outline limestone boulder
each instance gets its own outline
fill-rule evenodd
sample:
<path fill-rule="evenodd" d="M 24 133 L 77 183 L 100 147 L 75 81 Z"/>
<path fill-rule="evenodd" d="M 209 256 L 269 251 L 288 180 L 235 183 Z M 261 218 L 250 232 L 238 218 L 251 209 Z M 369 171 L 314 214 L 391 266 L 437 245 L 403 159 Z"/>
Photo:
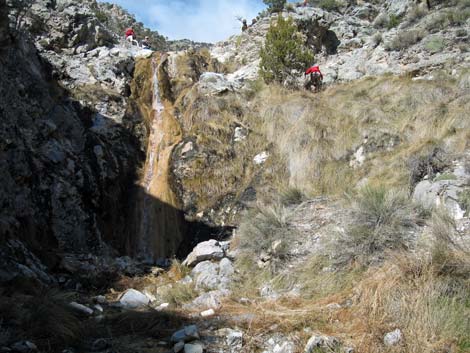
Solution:
<path fill-rule="evenodd" d="M 225 256 L 225 252 L 218 241 L 214 239 L 199 243 L 187 257 L 183 262 L 183 266 L 184 265 L 192 267 L 203 261 L 210 260 L 221 260 Z"/>

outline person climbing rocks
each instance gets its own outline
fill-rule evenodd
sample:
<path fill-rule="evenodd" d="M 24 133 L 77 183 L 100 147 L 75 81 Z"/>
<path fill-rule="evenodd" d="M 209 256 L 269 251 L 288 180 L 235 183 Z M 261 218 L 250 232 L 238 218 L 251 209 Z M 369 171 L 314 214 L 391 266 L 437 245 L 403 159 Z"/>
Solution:
<path fill-rule="evenodd" d="M 257 19 L 255 18 L 253 18 L 251 24 L 251 26 L 255 25 L 257 23 Z"/>
<path fill-rule="evenodd" d="M 314 65 L 312 66 L 306 70 L 305 75 L 310 75 L 310 78 L 305 85 L 306 90 L 310 90 L 313 85 L 315 93 L 316 92 L 318 92 L 321 88 L 323 80 L 323 76 L 318 65 Z"/>
<path fill-rule="evenodd" d="M 308 0 L 304 0 L 303 2 L 303 6 L 305 7 L 308 6 Z"/>
<path fill-rule="evenodd" d="M 242 30 L 243 32 L 247 30 L 248 28 L 248 27 L 246 19 L 245 18 L 242 22 Z"/>
<path fill-rule="evenodd" d="M 132 44 L 134 44 L 138 45 L 137 41 L 135 39 L 136 36 L 134 31 L 132 27 L 131 27 L 127 29 L 125 33 L 126 39 L 128 41 Z"/>
<path fill-rule="evenodd" d="M 144 39 L 143 41 L 142 39 L 141 45 L 143 49 L 151 49 L 149 37 L 147 35 Z"/>

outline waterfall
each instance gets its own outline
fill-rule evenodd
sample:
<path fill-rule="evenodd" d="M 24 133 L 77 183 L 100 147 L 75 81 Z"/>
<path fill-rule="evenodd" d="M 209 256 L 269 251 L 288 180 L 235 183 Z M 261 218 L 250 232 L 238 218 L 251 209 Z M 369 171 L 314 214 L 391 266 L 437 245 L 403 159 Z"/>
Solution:
<path fill-rule="evenodd" d="M 140 184 L 139 206 L 138 243 L 137 255 L 145 260 L 153 261 L 160 257 L 169 257 L 175 254 L 183 238 L 185 227 L 185 223 L 183 215 L 179 208 L 179 201 L 172 189 L 171 178 L 171 157 L 173 149 L 182 139 L 181 129 L 177 120 L 173 115 L 173 108 L 170 102 L 163 100 L 160 91 L 159 71 L 161 63 L 155 56 L 152 60 L 152 88 L 153 92 L 152 111 L 146 161 L 142 178 Z"/>

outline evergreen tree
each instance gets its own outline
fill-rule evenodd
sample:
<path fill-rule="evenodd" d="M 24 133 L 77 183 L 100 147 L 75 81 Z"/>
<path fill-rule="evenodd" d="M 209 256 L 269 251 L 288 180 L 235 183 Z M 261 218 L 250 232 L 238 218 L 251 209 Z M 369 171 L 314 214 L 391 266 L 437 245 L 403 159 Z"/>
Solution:
<path fill-rule="evenodd" d="M 287 78 L 301 73 L 313 63 L 314 57 L 313 51 L 305 46 L 303 37 L 292 18 L 285 19 L 280 15 L 277 20 L 272 22 L 267 34 L 265 43 L 260 52 L 261 61 L 260 64 L 260 72 L 261 76 L 267 83 L 274 82 L 283 83 Z"/>
<path fill-rule="evenodd" d="M 268 7 L 268 9 L 272 12 L 278 12 L 282 11 L 286 2 L 286 0 L 263 0 L 263 1 Z"/>

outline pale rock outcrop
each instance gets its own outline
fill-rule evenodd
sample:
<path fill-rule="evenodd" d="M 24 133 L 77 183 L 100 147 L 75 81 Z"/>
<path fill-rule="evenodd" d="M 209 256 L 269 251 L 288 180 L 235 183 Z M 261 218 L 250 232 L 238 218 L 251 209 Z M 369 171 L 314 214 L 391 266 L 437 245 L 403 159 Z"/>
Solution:
<path fill-rule="evenodd" d="M 463 42 L 456 33 L 467 33 L 459 30 L 463 25 L 454 25 L 457 29 L 455 33 L 452 29 L 439 31 L 438 37 L 443 39 L 444 46 L 442 50 L 431 52 L 426 47 L 427 38 L 400 51 L 389 50 L 388 46 L 400 33 L 411 30 L 423 30 L 428 20 L 426 16 L 415 23 L 408 24 L 406 15 L 417 2 L 409 0 L 387 1 L 380 3 L 359 3 L 343 9 L 342 13 L 325 11 L 315 7 L 297 7 L 289 12 L 283 12 L 281 16 L 293 18 L 306 39 L 306 43 L 316 52 L 315 61 L 322 69 L 325 83 L 356 80 L 363 77 L 390 74 L 400 75 L 409 72 L 426 72 L 438 67 L 444 67 L 452 60 L 454 66 L 465 67 L 469 56 L 468 51 L 456 52 L 454 44 Z M 216 43 L 211 49 L 211 54 L 222 62 L 236 64 L 236 71 L 228 76 L 232 79 L 253 80 L 258 77 L 259 59 L 259 49 L 263 44 L 270 22 L 276 19 L 277 14 L 263 17 L 246 31 L 223 42 Z M 374 21 L 382 16 L 388 22 L 390 16 L 401 18 L 398 28 L 383 28 Z M 298 72 L 297 86 L 303 86 L 302 72 Z M 429 17 L 435 16 L 430 12 Z"/>
<path fill-rule="evenodd" d="M 435 180 L 423 180 L 417 184 L 413 193 L 413 199 L 427 209 L 443 207 L 457 220 L 462 219 L 468 211 L 464 207 L 461 201 L 463 193 L 470 188 L 470 174 L 467 170 L 464 162 L 456 162 L 454 169 L 437 175 Z"/>
<path fill-rule="evenodd" d="M 191 274 L 195 280 L 195 287 L 199 290 L 203 289 L 220 290 L 227 289 L 231 281 L 234 271 L 233 265 L 231 261 L 227 258 L 223 258 L 219 263 L 215 263 L 207 261 L 202 262 L 195 266 L 191 273 Z"/>
<path fill-rule="evenodd" d="M 222 259 L 225 255 L 225 253 L 223 249 L 218 241 L 212 239 L 204 242 L 199 243 L 187 257 L 183 262 L 183 266 L 184 265 L 192 267 L 203 261 L 210 260 L 218 260 Z"/>

